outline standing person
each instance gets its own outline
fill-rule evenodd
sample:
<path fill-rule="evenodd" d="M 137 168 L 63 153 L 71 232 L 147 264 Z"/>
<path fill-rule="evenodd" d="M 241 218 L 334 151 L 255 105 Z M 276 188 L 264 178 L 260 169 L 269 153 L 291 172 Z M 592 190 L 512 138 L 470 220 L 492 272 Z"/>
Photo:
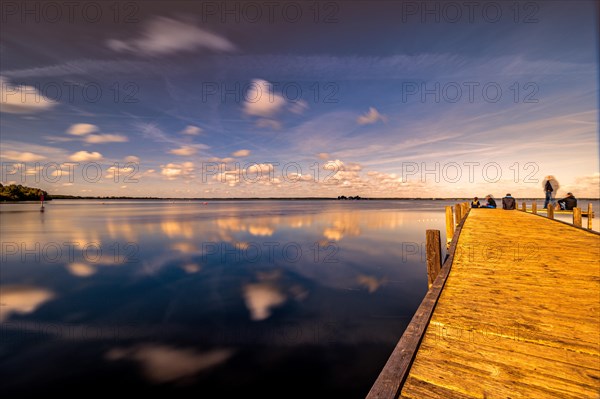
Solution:
<path fill-rule="evenodd" d="M 577 200 L 571 192 L 568 192 L 566 197 L 557 201 L 560 206 L 560 210 L 573 210 L 573 208 L 577 207 Z"/>
<path fill-rule="evenodd" d="M 507 193 L 505 197 L 502 200 L 502 205 L 504 210 L 515 210 L 516 208 L 516 202 L 515 198 L 512 197 L 510 193 Z"/>
<path fill-rule="evenodd" d="M 494 209 L 497 207 L 496 203 L 491 194 L 490 194 L 485 197 L 486 201 L 486 205 L 483 205 L 482 208 L 490 208 Z"/>
<path fill-rule="evenodd" d="M 477 208 L 481 207 L 480 203 L 478 199 L 478 197 L 474 197 L 473 201 L 471 203 L 471 208 Z"/>
<path fill-rule="evenodd" d="M 547 208 L 550 202 L 554 207 L 556 204 L 555 197 L 556 199 L 556 194 L 560 186 L 558 182 L 554 176 L 549 175 L 545 177 L 542 183 L 543 188 L 545 193 L 544 209 Z"/>

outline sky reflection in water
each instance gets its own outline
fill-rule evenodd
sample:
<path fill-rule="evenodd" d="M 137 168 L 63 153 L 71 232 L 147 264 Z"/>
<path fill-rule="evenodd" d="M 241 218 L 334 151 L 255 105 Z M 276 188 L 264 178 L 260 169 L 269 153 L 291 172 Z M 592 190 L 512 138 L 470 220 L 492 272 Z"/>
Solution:
<path fill-rule="evenodd" d="M 213 202 L 203 206 L 200 202 L 53 201 L 42 214 L 35 204 L 2 205 L 2 249 L 0 369 L 5 393 L 66 392 L 81 384 L 103 393 L 116 383 L 140 392 L 203 392 L 212 388 L 228 394 L 258 392 L 266 396 L 280 396 L 270 381 L 294 387 L 293 396 L 317 392 L 364 397 L 427 290 L 423 244 L 426 228 L 444 229 L 443 202 L 367 202 L 307 201 Z"/>

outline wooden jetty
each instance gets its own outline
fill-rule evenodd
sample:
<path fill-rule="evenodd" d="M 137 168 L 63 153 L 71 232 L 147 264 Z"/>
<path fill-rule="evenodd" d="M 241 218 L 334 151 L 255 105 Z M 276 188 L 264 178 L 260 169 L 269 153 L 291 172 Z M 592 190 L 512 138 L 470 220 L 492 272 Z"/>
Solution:
<path fill-rule="evenodd" d="M 556 214 L 565 214 L 572 215 L 574 211 L 570 210 L 554 210 L 553 213 Z M 535 212 L 528 208 L 525 212 L 532 213 L 541 213 L 545 214 L 549 211 L 546 209 L 539 209 Z M 588 212 L 582 210 L 581 215 L 585 217 L 588 217 Z M 592 211 L 592 217 L 595 217 L 594 213 Z"/>
<path fill-rule="evenodd" d="M 508 211 L 500 209 L 468 209 L 461 203 L 453 221 L 451 208 L 446 228 L 452 239 L 444 265 L 436 267 L 437 255 L 427 253 L 428 273 L 439 271 L 438 276 L 430 276 L 431 287 L 369 393 L 367 398 L 562 398 L 567 399 L 600 398 L 600 234 L 581 227 L 581 209 L 574 212 L 574 225 L 520 211 Z M 435 234 L 427 231 L 427 249 L 436 252 Z"/>

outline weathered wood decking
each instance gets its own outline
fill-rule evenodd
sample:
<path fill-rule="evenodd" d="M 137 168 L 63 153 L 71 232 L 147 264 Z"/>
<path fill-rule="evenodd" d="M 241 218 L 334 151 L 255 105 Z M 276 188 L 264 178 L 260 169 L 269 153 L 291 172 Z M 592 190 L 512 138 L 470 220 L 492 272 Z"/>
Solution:
<path fill-rule="evenodd" d="M 600 235 L 525 212 L 484 209 L 472 209 L 457 230 L 458 240 L 453 240 L 453 257 L 447 260 L 424 301 L 370 392 L 368 397 L 437 398 L 600 398 Z"/>

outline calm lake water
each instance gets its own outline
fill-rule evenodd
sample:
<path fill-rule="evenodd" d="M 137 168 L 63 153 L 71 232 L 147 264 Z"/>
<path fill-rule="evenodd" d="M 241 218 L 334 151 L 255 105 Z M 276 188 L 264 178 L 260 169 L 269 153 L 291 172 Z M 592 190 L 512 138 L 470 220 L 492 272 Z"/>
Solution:
<path fill-rule="evenodd" d="M 140 394 L 206 394 L 219 391 L 220 395 L 255 394 L 264 397 L 290 397 L 331 395 L 360 398 L 366 395 L 427 291 L 424 245 L 425 229 L 440 229 L 444 240 L 444 206 L 454 202 L 436 201 L 212 201 L 207 204 L 190 201 L 51 201 L 42 214 L 38 204 L 0 204 L 2 253 L 0 296 L 0 369 L 3 394 L 24 395 L 73 392 L 80 387 L 96 393 L 114 393 L 117 385 Z"/>

